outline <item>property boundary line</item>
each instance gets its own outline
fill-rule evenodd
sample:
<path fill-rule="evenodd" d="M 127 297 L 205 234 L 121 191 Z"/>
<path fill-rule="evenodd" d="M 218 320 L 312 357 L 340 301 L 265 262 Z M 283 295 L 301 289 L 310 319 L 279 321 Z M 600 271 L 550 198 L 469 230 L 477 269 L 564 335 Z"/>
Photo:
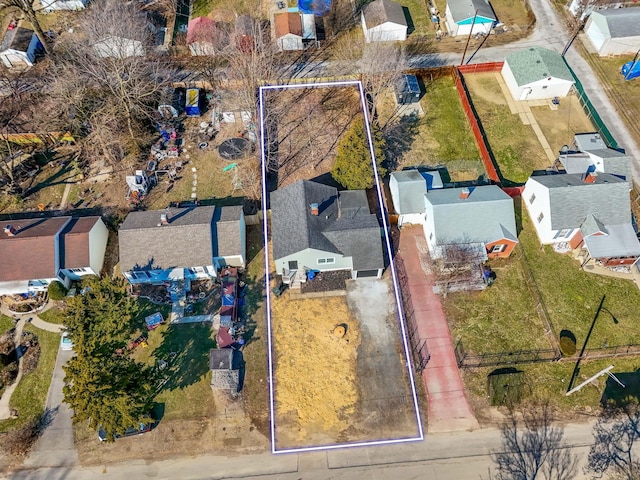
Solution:
<path fill-rule="evenodd" d="M 334 82 L 320 82 L 312 84 L 266 85 L 258 87 L 258 107 L 260 118 L 262 190 L 263 230 L 265 273 L 267 342 L 269 402 L 270 416 L 271 450 L 273 454 L 305 452 L 365 446 L 370 446 L 394 444 L 421 441 L 424 437 L 410 350 L 408 344 L 406 327 L 397 274 L 393 259 L 393 254 L 387 216 L 388 211 L 385 207 L 375 153 L 365 92 L 362 82 L 358 80 L 350 80 Z M 277 450 L 275 436 L 276 424 L 275 420 L 274 373 L 272 350 L 272 338 L 269 257 L 268 240 L 268 217 L 267 212 L 268 198 L 267 175 L 268 170 L 266 137 L 264 133 L 265 113 L 264 92 L 268 90 L 280 90 L 302 88 L 324 88 L 327 87 L 356 87 L 359 93 L 363 114 L 368 146 L 372 162 L 378 203 L 380 209 L 386 248 L 389 260 L 389 269 L 391 273 L 405 359 L 418 430 L 418 436 L 394 439 L 366 441 L 340 444 L 334 444 Z"/>

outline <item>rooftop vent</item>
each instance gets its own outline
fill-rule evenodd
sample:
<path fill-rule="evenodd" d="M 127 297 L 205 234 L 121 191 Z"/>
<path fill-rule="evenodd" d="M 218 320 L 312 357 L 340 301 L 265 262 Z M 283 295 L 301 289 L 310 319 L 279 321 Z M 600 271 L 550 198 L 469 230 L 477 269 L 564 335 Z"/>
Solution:
<path fill-rule="evenodd" d="M 310 205 L 310 209 L 311 215 L 318 216 L 319 214 L 319 208 L 318 203 L 313 203 Z"/>
<path fill-rule="evenodd" d="M 468 198 L 470 194 L 470 190 L 467 188 L 463 188 L 460 192 L 459 198 L 462 200 L 466 199 Z"/>

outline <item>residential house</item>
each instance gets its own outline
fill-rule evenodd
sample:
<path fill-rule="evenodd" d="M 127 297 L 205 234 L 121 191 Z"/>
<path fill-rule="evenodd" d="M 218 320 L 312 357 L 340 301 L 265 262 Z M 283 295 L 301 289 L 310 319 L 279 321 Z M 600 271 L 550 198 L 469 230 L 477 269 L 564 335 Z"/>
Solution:
<path fill-rule="evenodd" d="M 0 236 L 0 295 L 7 295 L 31 292 L 45 292 L 52 281 L 58 281 L 68 287 L 71 280 L 76 280 L 86 275 L 98 275 L 102 269 L 108 234 L 107 230 L 100 217 L 73 218 L 68 216 L 61 217 L 34 218 L 6 221 Z"/>
<path fill-rule="evenodd" d="M 50 13 L 54 11 L 76 11 L 83 10 L 86 6 L 88 0 L 45 0 L 40 3 L 42 4 L 44 13 Z"/>
<path fill-rule="evenodd" d="M 27 68 L 33 66 L 37 52 L 42 46 L 36 34 L 32 29 L 19 26 L 15 26 L 12 28 L 7 29 L 0 48 L 0 58 L 3 64 L 8 68 Z"/>
<path fill-rule="evenodd" d="M 233 394 L 237 393 L 240 385 L 239 369 L 234 363 L 234 355 L 238 356 L 240 353 L 231 348 L 223 348 L 219 349 L 210 349 L 210 361 L 209 365 L 212 373 L 210 385 L 213 390 L 221 390 Z"/>
<path fill-rule="evenodd" d="M 615 175 L 624 180 L 631 180 L 632 171 L 631 170 L 631 157 L 625 153 L 615 149 L 609 148 L 598 133 L 575 134 L 573 145 L 563 150 L 557 160 L 557 166 L 561 166 L 563 171 L 569 174 L 584 174 L 593 172 L 608 173 Z"/>
<path fill-rule="evenodd" d="M 542 47 L 532 47 L 509 54 L 505 59 L 501 74 L 514 100 L 527 100 L 548 99 L 567 96 L 575 81 L 568 67 L 559 53 Z"/>
<path fill-rule="evenodd" d="M 306 180 L 302 180 L 272 192 L 270 196 L 273 253 L 276 271 L 289 278 L 296 274 L 304 273 L 309 270 L 327 271 L 338 270 L 350 270 L 353 278 L 373 277 L 380 278 L 384 269 L 384 261 L 380 226 L 375 215 L 370 213 L 366 192 L 362 190 L 344 191 L 338 193 L 336 188 Z"/>
<path fill-rule="evenodd" d="M 287 12 L 274 14 L 275 36 L 278 47 L 280 51 L 289 50 L 301 50 L 304 48 L 303 41 L 303 32 L 301 15 L 296 12 Z"/>
<path fill-rule="evenodd" d="M 533 176 L 526 183 L 522 196 L 523 200 L 541 243 L 554 245 L 555 250 L 562 251 L 577 248 L 584 243 L 591 257 L 600 260 L 606 265 L 622 265 L 635 263 L 640 255 L 640 246 L 632 222 L 628 182 L 608 173 L 593 173 L 583 174 L 564 174 Z"/>
<path fill-rule="evenodd" d="M 187 30 L 186 42 L 192 56 L 213 56 L 222 45 L 224 35 L 213 20 L 207 17 L 197 17 L 189 20 Z"/>
<path fill-rule="evenodd" d="M 390 0 L 375 0 L 365 6 L 361 14 L 361 21 L 366 43 L 385 41 L 406 41 L 408 25 L 403 8 L 400 4 Z"/>
<path fill-rule="evenodd" d="M 91 45 L 94 51 L 97 56 L 103 58 L 118 58 L 122 59 L 137 56 L 145 56 L 145 49 L 142 42 L 138 40 L 126 38 L 118 36 L 109 36 Z"/>
<path fill-rule="evenodd" d="M 429 191 L 424 197 L 425 205 L 425 218 L 423 226 L 426 241 L 432 258 L 440 258 L 446 256 L 447 249 L 462 245 L 468 246 L 473 250 L 477 251 L 479 260 L 496 257 L 508 257 L 518 242 L 513 199 L 497 186 L 493 185 L 441 189 Z"/>
<path fill-rule="evenodd" d="M 568 7 L 569 12 L 575 17 L 577 17 L 583 20 L 589 16 L 592 11 L 611 9 L 619 9 L 628 6 L 632 6 L 635 2 L 632 0 L 571 0 Z"/>
<path fill-rule="evenodd" d="M 448 32 L 452 36 L 457 36 L 473 34 L 489 34 L 498 20 L 496 15 L 490 3 L 486 0 L 447 0 L 445 14 L 445 21 Z"/>
<path fill-rule="evenodd" d="M 246 239 L 244 215 L 241 206 L 216 207 L 212 206 L 194 206 L 181 208 L 170 208 L 162 210 L 131 212 L 119 228 L 120 267 L 126 279 L 132 284 L 143 283 L 160 283 L 174 280 L 208 278 L 215 278 L 219 269 L 227 265 L 234 266 L 244 266 L 246 259 Z"/>
<path fill-rule="evenodd" d="M 395 212 L 398 216 L 398 226 L 400 227 L 405 224 L 418 224 L 422 225 L 424 222 L 425 206 L 424 196 L 429 190 L 443 188 L 443 184 L 440 175 L 438 171 L 421 172 L 415 169 L 391 172 L 389 182 L 389 187 Z"/>
<path fill-rule="evenodd" d="M 630 8 L 610 9 L 593 11 L 586 23 L 584 29 L 585 34 L 600 56 L 615 55 L 634 54 L 640 50 L 640 7 Z"/>

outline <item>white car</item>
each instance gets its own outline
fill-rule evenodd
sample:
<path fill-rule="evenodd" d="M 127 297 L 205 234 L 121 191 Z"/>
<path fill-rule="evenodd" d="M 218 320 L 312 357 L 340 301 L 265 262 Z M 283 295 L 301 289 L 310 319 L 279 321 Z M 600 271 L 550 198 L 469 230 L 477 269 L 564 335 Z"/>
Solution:
<path fill-rule="evenodd" d="M 65 351 L 69 351 L 73 349 L 73 344 L 71 340 L 68 336 L 68 332 L 63 332 L 62 334 L 60 346 L 61 350 Z"/>

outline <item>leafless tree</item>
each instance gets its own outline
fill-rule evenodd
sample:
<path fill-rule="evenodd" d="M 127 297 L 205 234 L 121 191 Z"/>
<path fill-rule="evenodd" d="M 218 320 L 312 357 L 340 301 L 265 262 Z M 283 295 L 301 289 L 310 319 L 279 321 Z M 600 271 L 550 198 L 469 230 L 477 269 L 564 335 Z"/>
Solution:
<path fill-rule="evenodd" d="M 591 448 L 588 457 L 587 471 L 595 474 L 599 477 L 605 474 L 612 474 L 617 478 L 628 480 L 636 480 L 640 478 L 640 462 L 634 452 L 637 442 L 640 437 L 640 407 L 636 404 L 629 404 L 619 408 L 606 408 L 594 426 L 593 432 L 594 436 L 594 443 Z"/>
<path fill-rule="evenodd" d="M 132 3 L 121 0 L 109 0 L 95 4 L 85 16 L 78 35 L 58 44 L 63 65 L 59 71 L 63 74 L 57 80 L 67 85 L 59 89 L 69 95 L 78 83 L 82 84 L 81 92 L 97 95 L 100 101 L 95 102 L 83 95 L 67 107 L 75 109 L 74 116 L 86 106 L 90 109 L 81 121 L 87 127 L 104 123 L 96 120 L 95 115 L 106 111 L 109 118 L 114 117 L 125 126 L 131 144 L 135 145 L 144 142 L 144 134 L 153 118 L 159 97 L 171 74 L 171 70 L 161 57 L 154 54 L 147 16 Z M 68 72 L 75 72 L 71 79 Z"/>
<path fill-rule="evenodd" d="M 438 247 L 440 254 L 438 257 L 433 259 L 432 265 L 436 283 L 439 287 L 441 292 L 445 294 L 455 285 L 475 282 L 474 277 L 478 278 L 481 260 L 478 250 L 478 244 L 472 243 L 467 238 L 463 238 Z"/>
<path fill-rule="evenodd" d="M 495 480 L 570 480 L 578 474 L 577 457 L 567 448 L 563 439 L 565 429 L 555 423 L 551 408 L 548 404 L 536 404 L 527 406 L 521 413 L 510 412 L 507 419 L 501 427 L 502 447 L 491 455 L 496 467 Z"/>

